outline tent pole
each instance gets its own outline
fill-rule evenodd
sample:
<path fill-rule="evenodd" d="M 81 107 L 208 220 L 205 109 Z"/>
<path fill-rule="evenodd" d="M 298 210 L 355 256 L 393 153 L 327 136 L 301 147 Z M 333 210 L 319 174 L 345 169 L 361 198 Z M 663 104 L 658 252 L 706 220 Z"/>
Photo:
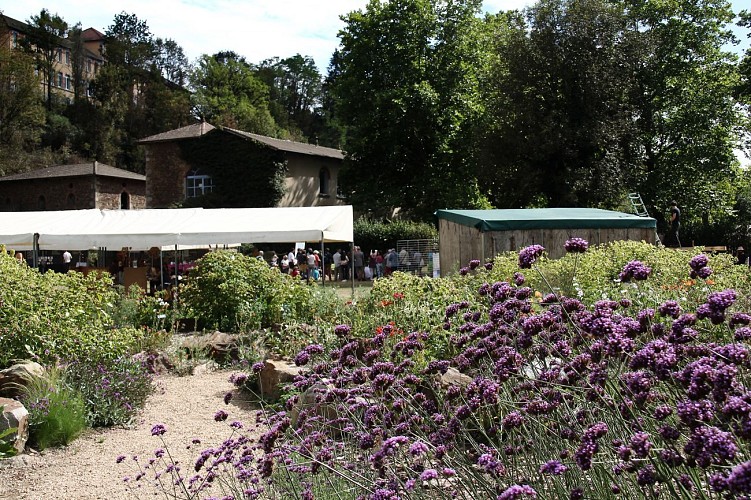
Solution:
<path fill-rule="evenodd" d="M 160 246 L 160 268 L 159 272 L 160 282 L 160 290 L 163 291 L 164 289 L 164 279 L 163 272 L 164 268 L 163 263 L 163 252 Z"/>
<path fill-rule="evenodd" d="M 351 280 L 351 286 L 352 296 L 354 299 L 355 292 L 354 259 L 354 242 L 351 242 L 350 252 L 349 257 Z"/>
<path fill-rule="evenodd" d="M 39 256 L 39 233 L 35 233 L 33 237 L 33 242 L 32 263 L 32 267 L 37 268 L 38 264 Z"/>
<path fill-rule="evenodd" d="M 321 265 L 320 274 L 321 278 L 322 286 L 325 287 L 325 275 L 326 267 L 325 269 L 326 264 L 324 258 L 325 253 L 324 244 L 324 234 L 322 230 L 321 234 L 320 251 L 320 257 Z"/>

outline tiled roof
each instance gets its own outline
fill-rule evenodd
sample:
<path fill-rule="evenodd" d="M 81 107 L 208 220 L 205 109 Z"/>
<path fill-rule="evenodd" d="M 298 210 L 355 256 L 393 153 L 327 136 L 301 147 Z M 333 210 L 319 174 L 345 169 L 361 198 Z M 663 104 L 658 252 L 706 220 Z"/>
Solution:
<path fill-rule="evenodd" d="M 0 177 L 0 182 L 50 178 L 73 177 L 95 175 L 143 181 L 147 178 L 144 175 L 110 166 L 106 164 L 95 162 L 90 163 L 53 166 L 16 174 Z"/>
<path fill-rule="evenodd" d="M 82 37 L 85 41 L 104 40 L 105 36 L 104 34 L 92 27 L 82 31 Z"/>
<path fill-rule="evenodd" d="M 138 141 L 139 144 L 161 142 L 188 139 L 199 137 L 214 129 L 215 127 L 205 122 L 199 123 L 172 130 L 144 138 Z"/>
<path fill-rule="evenodd" d="M 343 159 L 344 156 L 341 150 L 319 146 L 311 144 L 272 138 L 269 137 L 228 128 L 222 128 L 231 133 L 244 138 L 248 138 L 282 151 L 307 155 L 326 157 L 338 159 Z"/>

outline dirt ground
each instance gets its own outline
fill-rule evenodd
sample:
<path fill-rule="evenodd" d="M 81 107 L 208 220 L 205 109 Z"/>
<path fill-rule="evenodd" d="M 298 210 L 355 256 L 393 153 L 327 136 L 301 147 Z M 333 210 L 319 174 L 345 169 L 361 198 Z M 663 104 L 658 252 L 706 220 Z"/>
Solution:
<path fill-rule="evenodd" d="M 211 372 L 202 371 L 195 375 L 183 377 L 164 375 L 157 377 L 158 390 L 149 400 L 135 425 L 130 428 L 98 429 L 88 431 L 67 447 L 46 450 L 40 453 L 27 453 L 10 459 L 0 460 L 0 500 L 43 499 L 111 500 L 141 498 L 153 498 L 156 490 L 147 482 L 138 490 L 128 490 L 122 478 L 135 475 L 137 471 L 132 456 L 138 455 L 143 463 L 153 456 L 154 450 L 164 447 L 159 439 L 151 435 L 151 427 L 159 422 L 168 428 L 164 437 L 170 452 L 186 471 L 192 471 L 195 460 L 203 449 L 218 445 L 232 434 L 228 423 L 235 420 L 250 424 L 254 422 L 256 409 L 235 397 L 229 405 L 224 405 L 223 396 L 234 388 L 227 380 L 233 371 L 224 370 Z M 213 415 L 219 408 L 229 412 L 228 421 L 219 423 L 214 421 Z M 189 450 L 185 447 L 195 438 L 201 439 L 201 444 Z M 119 454 L 128 457 L 122 464 L 115 464 Z"/>

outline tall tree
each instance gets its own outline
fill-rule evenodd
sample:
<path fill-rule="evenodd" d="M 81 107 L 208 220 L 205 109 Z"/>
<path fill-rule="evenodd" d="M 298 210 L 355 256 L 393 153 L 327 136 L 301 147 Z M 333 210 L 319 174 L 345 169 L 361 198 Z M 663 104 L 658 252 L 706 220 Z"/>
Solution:
<path fill-rule="evenodd" d="M 635 133 L 628 93 L 633 83 L 628 66 L 628 49 L 623 39 L 626 23 L 622 9 L 605 0 L 542 0 L 526 11 L 526 19 L 517 12 L 505 13 L 488 20 L 495 44 L 496 57 L 484 91 L 490 111 L 485 146 L 485 166 L 494 202 L 497 206 L 520 207 L 534 205 L 565 206 L 587 206 L 614 205 L 628 185 L 636 160 L 631 140 Z"/>
<path fill-rule="evenodd" d="M 55 78 L 54 63 L 60 56 L 60 51 L 68 31 L 68 24 L 57 14 L 51 15 L 47 9 L 42 9 L 38 15 L 32 15 L 28 20 L 29 32 L 20 42 L 25 49 L 35 55 L 38 69 L 42 72 L 46 83 L 47 97 L 46 95 L 48 109 L 52 109 L 52 89 Z"/>
<path fill-rule="evenodd" d="M 270 136 L 277 136 L 277 127 L 268 109 L 269 88 L 254 74 L 253 68 L 244 58 L 231 51 L 225 51 L 212 56 L 203 55 L 199 60 L 191 75 L 192 97 L 195 114 L 202 119 L 216 124 Z"/>
<path fill-rule="evenodd" d="M 670 199 L 675 199 L 684 206 L 684 212 L 689 218 L 731 208 L 732 198 L 726 195 L 727 180 L 736 176 L 737 163 L 733 151 L 739 119 L 739 111 L 732 96 L 738 78 L 734 55 L 724 49 L 734 38 L 728 27 L 734 16 L 727 0 L 677 0 L 673 2 L 626 0 L 625 4 L 638 56 L 636 70 L 639 86 L 632 97 L 637 108 L 636 121 L 639 129 L 638 142 L 642 159 L 642 181 L 636 186 L 653 205 L 653 212 L 659 216 L 663 214 Z"/>
<path fill-rule="evenodd" d="M 187 82 L 187 78 L 189 70 L 189 62 L 182 49 L 174 40 L 157 38 L 154 42 L 155 54 L 155 64 L 156 68 L 166 80 L 183 87 Z"/>
<path fill-rule="evenodd" d="M 38 144 L 45 125 L 45 114 L 39 87 L 39 78 L 34 74 L 35 62 L 31 56 L 21 51 L 12 49 L 6 44 L 0 44 L 0 175 L 6 175 L 26 167 L 17 163 L 21 152 L 32 151 Z"/>
<path fill-rule="evenodd" d="M 471 131 L 480 113 L 476 71 L 485 64 L 479 41 L 479 0 L 371 0 L 365 10 L 354 11 L 343 17 L 346 27 L 340 32 L 341 50 L 334 92 L 339 100 L 337 108 L 347 128 L 345 148 L 347 157 L 341 179 L 354 204 L 372 209 L 375 215 L 389 215 L 397 209 L 413 217 L 429 219 L 436 208 L 480 206 L 483 202 L 474 170 L 474 151 Z"/>

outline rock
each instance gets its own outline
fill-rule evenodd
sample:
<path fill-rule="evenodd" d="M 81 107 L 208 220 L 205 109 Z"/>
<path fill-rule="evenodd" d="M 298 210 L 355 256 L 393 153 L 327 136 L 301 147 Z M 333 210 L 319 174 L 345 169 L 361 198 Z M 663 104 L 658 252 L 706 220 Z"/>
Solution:
<path fill-rule="evenodd" d="M 264 363 L 264 366 L 259 375 L 259 387 L 262 397 L 277 401 L 281 395 L 282 391 L 282 387 L 286 384 L 293 382 L 295 376 L 299 374 L 302 368 L 295 365 L 288 361 L 267 359 Z"/>
<path fill-rule="evenodd" d="M 334 385 L 319 382 L 308 388 L 304 393 L 302 393 L 299 397 L 290 412 L 290 420 L 292 428 L 297 428 L 298 419 L 302 411 L 308 409 L 313 409 L 313 414 L 324 417 L 327 420 L 335 419 L 336 413 L 334 405 L 323 401 L 328 391 L 334 389 Z"/>
<path fill-rule="evenodd" d="M 208 363 L 204 363 L 196 365 L 192 368 L 191 375 L 195 376 L 199 376 L 204 375 L 213 371 L 214 364 L 210 362 Z"/>
<path fill-rule="evenodd" d="M 440 384 L 443 388 L 447 388 L 452 385 L 457 385 L 461 387 L 466 387 L 471 383 L 473 379 L 469 376 L 460 372 L 455 368 L 449 367 L 447 371 L 440 376 Z"/>
<path fill-rule="evenodd" d="M 16 397 L 23 393 L 23 388 L 34 378 L 39 378 L 45 376 L 45 369 L 39 364 L 32 361 L 23 361 L 3 370 L 0 370 L 0 396 L 5 397 Z"/>
<path fill-rule="evenodd" d="M 0 407 L 1 411 L 0 420 L 0 434 L 9 429 L 15 429 L 15 432 L 9 436 L 2 438 L 7 442 L 11 442 L 19 455 L 23 453 L 29 434 L 28 410 L 18 401 L 14 399 L 4 398 L 0 398 Z"/>
<path fill-rule="evenodd" d="M 239 361 L 238 336 L 216 331 L 209 335 L 193 335 L 188 337 L 183 341 L 182 346 L 188 354 L 192 354 L 196 352 L 202 352 L 211 359 L 220 363 L 232 360 Z"/>

